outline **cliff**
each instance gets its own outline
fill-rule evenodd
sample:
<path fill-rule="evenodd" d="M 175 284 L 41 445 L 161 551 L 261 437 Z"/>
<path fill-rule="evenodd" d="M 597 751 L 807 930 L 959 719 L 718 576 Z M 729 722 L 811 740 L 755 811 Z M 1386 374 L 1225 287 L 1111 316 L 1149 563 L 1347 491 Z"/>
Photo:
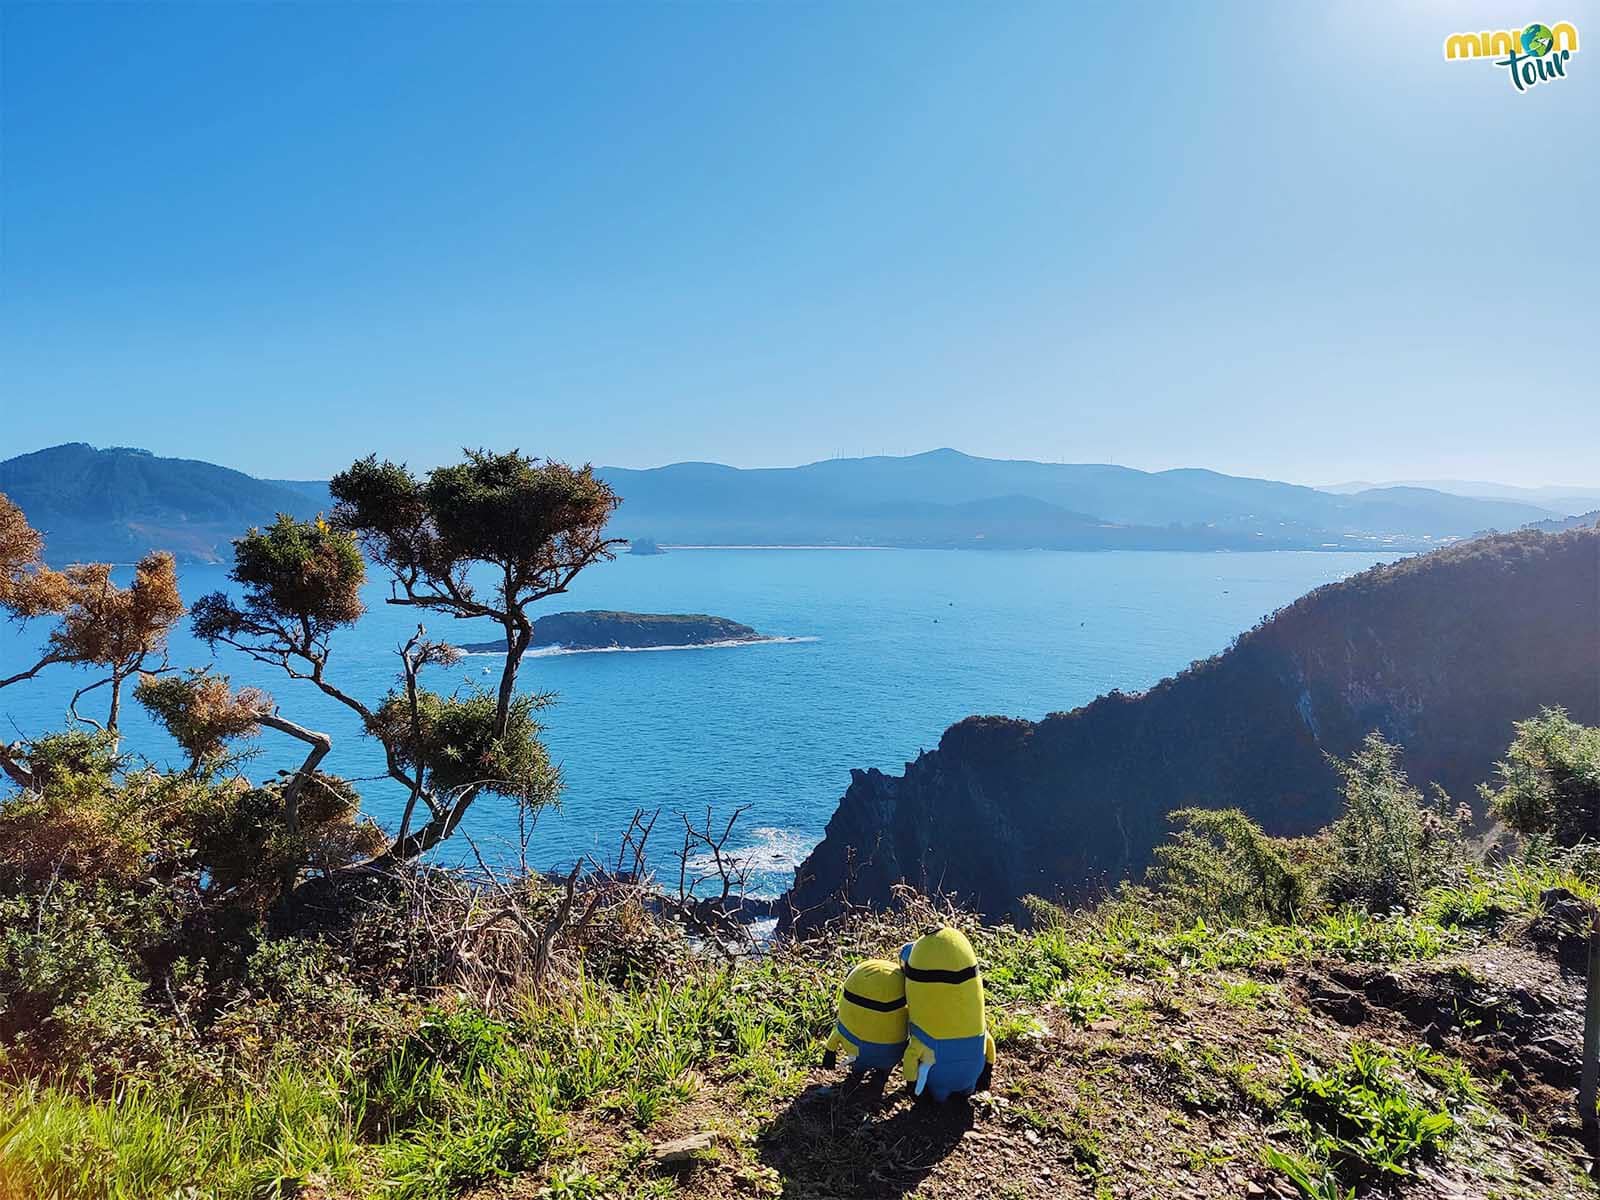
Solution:
<path fill-rule="evenodd" d="M 557 613 L 538 618 L 534 624 L 534 647 L 560 647 L 570 649 L 647 648 L 761 640 L 762 635 L 752 627 L 721 617 L 704 614 L 645 614 L 625 612 L 591 610 L 587 611 Z M 471 652 L 503 652 L 507 646 L 503 638 L 497 641 L 467 644 L 461 648 Z"/>
<path fill-rule="evenodd" d="M 1238 639 L 1230 648 L 1137 696 L 1112 692 L 1077 710 L 1033 721 L 977 716 L 958 723 L 898 776 L 857 770 L 820 843 L 798 870 L 789 899 L 803 926 L 835 913 L 842 893 L 855 903 L 882 904 L 897 881 L 952 892 L 991 917 L 1007 913 L 1028 893 L 1079 899 L 1146 867 L 1151 848 L 1166 835 L 1165 813 L 1183 806 L 1241 807 L 1273 834 L 1308 834 L 1338 814 L 1337 781 L 1324 756 L 1348 754 L 1374 728 L 1401 746 L 1413 781 L 1438 781 L 1457 801 L 1477 804 L 1476 789 L 1511 739 L 1511 722 L 1557 704 L 1585 723 L 1600 723 L 1600 529 L 1551 534 L 1527 532 L 1483 538 L 1373 569 L 1309 593 Z"/>

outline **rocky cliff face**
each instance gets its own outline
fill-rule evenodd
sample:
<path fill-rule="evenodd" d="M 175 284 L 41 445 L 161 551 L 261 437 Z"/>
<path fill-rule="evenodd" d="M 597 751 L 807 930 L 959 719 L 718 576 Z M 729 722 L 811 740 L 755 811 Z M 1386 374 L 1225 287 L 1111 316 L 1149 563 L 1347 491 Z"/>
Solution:
<path fill-rule="evenodd" d="M 802 927 L 834 913 L 843 895 L 857 903 L 884 903 L 897 881 L 956 894 L 993 917 L 1011 912 L 1024 894 L 1079 898 L 1143 869 L 1166 830 L 1165 813 L 1182 806 L 1238 806 L 1276 835 L 1310 833 L 1337 815 L 1340 799 L 1325 755 L 1346 755 L 1374 728 L 1402 747 L 1414 782 L 1438 781 L 1459 801 L 1477 804 L 1475 791 L 1511 738 L 1511 723 L 1547 705 L 1563 705 L 1580 721 L 1600 724 L 1600 529 L 1550 535 L 1530 532 L 1484 538 L 1373 570 L 1310 593 L 1235 641 L 1230 649 L 1137 696 L 1113 692 L 1078 710 L 1035 722 L 995 717 L 972 717 L 947 729 L 937 749 L 923 754 L 898 777 L 856 770 L 822 842 L 799 869 L 789 899 Z"/>

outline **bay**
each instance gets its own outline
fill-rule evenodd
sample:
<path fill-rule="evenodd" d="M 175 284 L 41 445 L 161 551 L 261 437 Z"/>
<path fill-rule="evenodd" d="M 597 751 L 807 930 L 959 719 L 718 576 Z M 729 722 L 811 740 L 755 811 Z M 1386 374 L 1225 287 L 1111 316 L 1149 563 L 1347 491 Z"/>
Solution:
<path fill-rule="evenodd" d="M 897 771 L 953 722 L 978 712 L 1035 718 L 1076 707 L 1113 688 L 1135 692 L 1226 646 L 1235 635 L 1315 586 L 1352 575 L 1381 558 L 1347 553 L 1216 553 L 789 549 L 699 549 L 620 558 L 586 570 L 567 594 L 544 602 L 545 612 L 587 608 L 710 613 L 746 623 L 784 642 L 674 650 L 536 654 L 526 661 L 520 685 L 558 695 L 545 717 L 547 742 L 566 779 L 561 812 L 540 815 L 527 851 L 531 866 L 558 869 L 586 852 L 605 857 L 635 809 L 662 810 L 653 845 L 667 852 L 682 838 L 679 813 L 720 822 L 746 804 L 732 840 L 752 860 L 758 891 L 775 892 L 821 833 L 855 767 Z M 352 713 L 305 684 L 224 649 L 214 663 L 236 683 L 258 685 L 273 693 L 286 717 L 332 733 L 336 745 L 324 768 L 360 781 L 366 811 L 386 826 L 396 822 L 405 795 L 382 775 L 382 755 Z M 386 605 L 387 583 L 376 579 L 365 590 L 370 612 L 358 626 L 336 634 L 329 676 L 372 705 L 394 684 L 397 649 L 422 618 L 432 636 L 458 642 L 493 640 L 498 629 Z M 59 667 L 0 692 L 0 737 L 34 736 L 63 725 L 71 693 L 94 676 Z M 478 801 L 462 828 L 486 858 L 503 862 L 517 856 L 515 808 L 488 796 Z M 125 747 L 160 764 L 179 762 L 175 748 L 135 703 L 125 705 Z M 0 629 L 0 675 L 26 665 L 46 630 L 39 626 Z M 261 778 L 299 761 L 299 745 L 266 732 L 245 771 Z M 474 656 L 428 680 L 438 690 L 493 685 L 496 660 Z M 180 571 L 185 601 L 231 585 L 222 566 L 189 566 Z M 172 639 L 173 663 L 202 666 L 213 657 L 185 628 Z M 101 691 L 84 699 L 86 713 L 102 709 Z M 470 853 L 460 840 L 449 856 Z"/>

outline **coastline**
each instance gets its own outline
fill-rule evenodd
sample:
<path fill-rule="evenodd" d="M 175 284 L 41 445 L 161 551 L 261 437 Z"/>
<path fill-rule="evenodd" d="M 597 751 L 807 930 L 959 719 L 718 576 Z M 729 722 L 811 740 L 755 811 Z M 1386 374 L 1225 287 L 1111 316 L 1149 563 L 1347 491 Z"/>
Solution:
<path fill-rule="evenodd" d="M 821 637 L 814 635 L 778 636 L 722 640 L 697 643 L 637 647 L 615 646 L 591 647 L 567 647 L 556 645 L 532 648 L 526 652 L 526 658 L 605 653 L 637 653 L 735 648 L 745 646 L 804 643 L 821 641 Z M 468 651 L 463 653 L 463 658 L 484 657 L 503 657 L 504 651 Z"/>

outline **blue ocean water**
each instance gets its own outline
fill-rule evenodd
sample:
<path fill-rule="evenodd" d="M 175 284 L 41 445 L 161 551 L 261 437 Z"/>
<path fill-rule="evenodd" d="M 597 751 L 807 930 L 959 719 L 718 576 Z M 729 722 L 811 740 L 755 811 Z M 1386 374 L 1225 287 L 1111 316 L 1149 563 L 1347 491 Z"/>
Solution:
<path fill-rule="evenodd" d="M 558 703 L 544 714 L 552 756 L 562 764 L 566 784 L 561 812 L 541 814 L 529 847 L 531 866 L 560 867 L 584 852 L 606 855 L 636 807 L 663 810 L 657 850 L 668 850 L 680 810 L 696 818 L 750 804 L 733 839 L 752 859 L 762 891 L 775 891 L 818 838 L 856 766 L 896 771 L 966 714 L 995 713 L 1034 718 L 1075 707 L 1112 688 L 1139 690 L 1226 646 L 1233 635 L 1310 589 L 1366 568 L 1379 558 L 1338 552 L 1243 554 L 753 549 L 679 550 L 657 557 L 625 556 L 585 571 L 568 594 L 545 602 L 546 611 L 592 608 L 715 613 L 795 641 L 718 648 L 535 655 L 523 666 L 522 687 L 559 693 Z M 333 733 L 336 748 L 323 767 L 362 782 L 367 811 L 385 825 L 395 823 L 405 796 L 381 775 L 382 755 L 350 712 L 308 686 L 226 650 L 215 663 L 235 681 L 269 689 L 289 718 Z M 396 649 L 416 626 L 418 613 L 384 604 L 388 586 L 377 580 L 368 587 L 369 616 L 335 637 L 329 676 L 373 705 L 394 682 Z M 32 736 L 62 725 L 70 694 L 93 676 L 58 667 L 0 692 L 0 737 Z M 513 806 L 490 797 L 479 800 L 463 826 L 487 858 L 514 858 L 517 824 Z M 159 761 L 179 761 L 174 747 L 135 704 L 125 704 L 126 747 Z M 45 629 L 0 627 L 0 676 L 25 666 Z M 299 761 L 299 745 L 268 732 L 247 771 L 258 778 Z M 428 681 L 437 690 L 493 682 L 487 658 L 469 657 Z M 499 629 L 422 614 L 432 636 L 460 642 L 493 640 Z M 231 586 L 222 567 L 195 566 L 180 572 L 185 600 Z M 200 666 L 212 655 L 184 629 L 173 641 L 173 662 Z M 103 693 L 93 693 L 84 711 L 100 712 Z"/>

